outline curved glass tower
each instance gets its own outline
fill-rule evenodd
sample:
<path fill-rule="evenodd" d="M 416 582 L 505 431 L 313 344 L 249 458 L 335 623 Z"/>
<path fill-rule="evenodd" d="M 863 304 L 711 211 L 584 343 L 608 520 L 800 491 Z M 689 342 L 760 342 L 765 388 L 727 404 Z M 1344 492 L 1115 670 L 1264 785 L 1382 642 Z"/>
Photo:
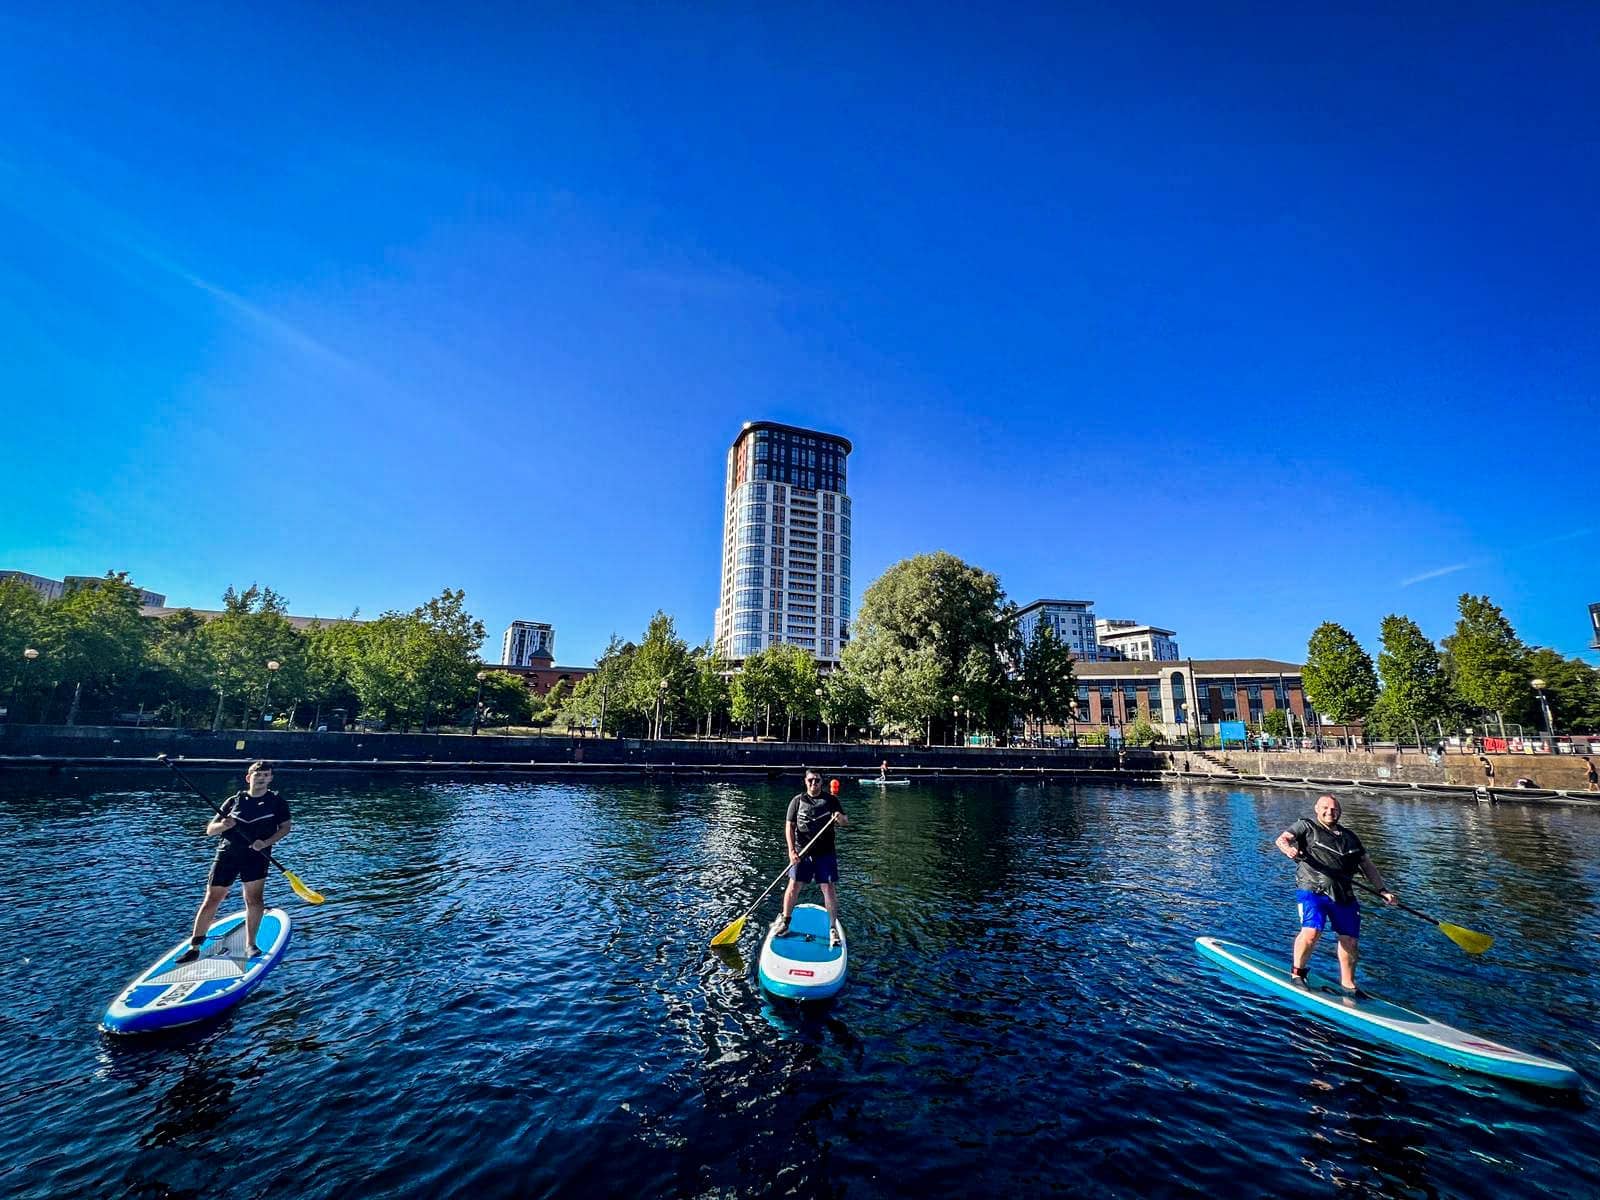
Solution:
<path fill-rule="evenodd" d="M 727 461 L 720 603 L 714 623 L 717 653 L 736 663 L 766 647 L 782 643 L 798 645 L 814 655 L 825 669 L 837 665 L 847 638 L 850 613 L 851 509 L 846 490 L 846 460 L 853 446 L 841 436 L 770 422 L 747 422 L 733 443 Z"/>

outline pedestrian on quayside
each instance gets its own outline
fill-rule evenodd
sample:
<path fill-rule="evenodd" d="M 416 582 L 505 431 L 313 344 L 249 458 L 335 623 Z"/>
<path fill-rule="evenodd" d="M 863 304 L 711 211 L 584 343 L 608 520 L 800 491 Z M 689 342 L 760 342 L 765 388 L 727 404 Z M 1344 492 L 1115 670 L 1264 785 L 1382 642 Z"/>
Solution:
<path fill-rule="evenodd" d="M 1342 808 L 1336 797 L 1325 793 L 1315 802 L 1315 819 L 1300 819 L 1276 838 L 1275 846 L 1296 863 L 1296 881 L 1301 927 L 1294 943 L 1292 978 L 1297 985 L 1306 986 L 1309 960 L 1323 930 L 1331 923 L 1337 936 L 1337 949 L 1342 988 L 1347 995 L 1361 997 L 1356 981 L 1360 914 L 1352 879 L 1359 868 L 1388 905 L 1398 904 L 1398 896 L 1388 889 L 1356 833 L 1341 824 Z"/>

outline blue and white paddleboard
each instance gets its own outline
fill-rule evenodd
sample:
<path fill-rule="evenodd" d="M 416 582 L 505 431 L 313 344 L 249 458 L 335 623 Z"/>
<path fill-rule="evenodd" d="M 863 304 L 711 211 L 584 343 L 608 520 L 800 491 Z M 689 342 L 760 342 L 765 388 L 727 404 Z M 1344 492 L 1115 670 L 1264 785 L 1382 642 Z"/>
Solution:
<path fill-rule="evenodd" d="M 1276 958 L 1215 938 L 1202 936 L 1195 941 L 1197 952 L 1259 989 L 1313 1013 L 1369 1041 L 1406 1050 L 1451 1065 L 1489 1075 L 1549 1087 L 1569 1088 L 1579 1086 L 1579 1075 L 1568 1065 L 1483 1039 L 1370 994 L 1365 998 L 1346 997 L 1335 982 L 1310 971 L 1306 988 L 1292 984 L 1287 953 Z"/>
<path fill-rule="evenodd" d="M 775 937 L 776 927 L 770 927 L 761 949 L 758 972 L 762 985 L 777 996 L 802 1000 L 827 998 L 836 994 L 845 984 L 848 960 L 847 948 L 842 922 L 840 928 L 840 944 L 836 947 L 829 946 L 829 918 L 825 908 L 815 904 L 800 904 L 793 910 L 789 932 L 782 937 Z"/>
<path fill-rule="evenodd" d="M 861 785 L 876 786 L 909 786 L 910 780 L 906 778 L 894 778 L 862 777 L 857 780 Z"/>
<path fill-rule="evenodd" d="M 187 938 L 127 985 L 111 1004 L 102 1023 L 106 1031 L 121 1035 L 162 1030 L 202 1021 L 222 1013 L 243 999 L 277 963 L 291 939 L 288 913 L 276 908 L 265 911 L 257 935 L 262 954 L 254 959 L 246 956 L 245 912 L 218 919 L 209 929 L 197 961 L 181 964 L 176 960 L 190 946 Z"/>

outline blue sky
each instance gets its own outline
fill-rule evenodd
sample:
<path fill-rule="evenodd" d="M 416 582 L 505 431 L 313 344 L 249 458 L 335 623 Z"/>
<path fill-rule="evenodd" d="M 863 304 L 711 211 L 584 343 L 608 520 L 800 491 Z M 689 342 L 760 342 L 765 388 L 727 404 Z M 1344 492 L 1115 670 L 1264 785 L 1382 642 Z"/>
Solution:
<path fill-rule="evenodd" d="M 1488 592 L 1531 641 L 1583 653 L 1600 582 L 1596 415 L 1600 410 L 1599 8 L 1467 5 L 1354 5 L 1326 15 L 1266 4 L 1019 7 L 704 6 L 186 7 L 0 9 L 0 328 L 0 566 L 56 575 L 122 569 L 177 603 L 211 606 L 227 584 L 271 583 L 302 613 L 378 613 L 459 585 L 492 634 L 517 616 L 554 622 L 561 661 L 590 662 L 613 630 L 633 636 L 663 607 L 692 641 L 708 636 L 716 600 L 724 452 L 743 420 L 774 418 L 852 437 L 856 593 L 906 555 L 944 548 L 997 573 L 1012 598 L 1094 598 L 1100 613 L 1175 627 L 1188 654 L 1296 656 L 1320 620 L 1342 621 L 1371 646 L 1383 615 L 1399 610 L 1442 637 L 1460 591 Z"/>

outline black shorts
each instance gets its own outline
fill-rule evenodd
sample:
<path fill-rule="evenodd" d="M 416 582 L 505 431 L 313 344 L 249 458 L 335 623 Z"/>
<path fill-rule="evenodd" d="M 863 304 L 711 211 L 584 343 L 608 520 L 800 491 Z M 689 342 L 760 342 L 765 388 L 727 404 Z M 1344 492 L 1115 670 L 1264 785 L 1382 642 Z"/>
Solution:
<path fill-rule="evenodd" d="M 236 880 L 247 883 L 263 880 L 268 873 L 269 863 L 267 855 L 242 846 L 228 844 L 219 849 L 212 867 L 209 883 L 211 887 L 228 887 Z"/>

